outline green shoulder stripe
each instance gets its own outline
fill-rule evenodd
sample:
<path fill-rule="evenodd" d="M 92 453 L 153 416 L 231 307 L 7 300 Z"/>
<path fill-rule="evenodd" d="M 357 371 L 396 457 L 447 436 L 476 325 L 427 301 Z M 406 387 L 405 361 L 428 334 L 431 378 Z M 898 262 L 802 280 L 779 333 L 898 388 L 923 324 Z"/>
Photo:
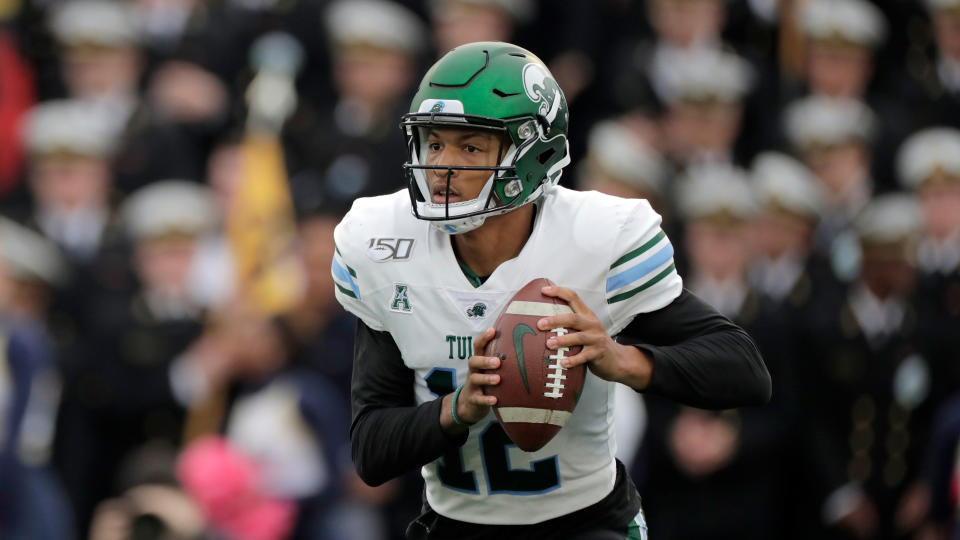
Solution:
<path fill-rule="evenodd" d="M 651 287 L 672 273 L 675 269 L 675 266 L 672 262 L 669 266 L 648 281 L 637 287 L 629 291 L 615 295 L 607 300 L 608 305 L 624 300 L 628 299 L 645 290 Z"/>
<path fill-rule="evenodd" d="M 336 287 L 344 294 L 348 296 L 353 298 L 357 298 L 355 294 L 352 290 L 346 288 L 335 282 Z"/>
<path fill-rule="evenodd" d="M 665 233 L 662 230 L 650 240 L 639 247 L 629 252 L 621 257 L 612 264 L 610 268 L 612 269 L 629 261 L 635 258 L 648 250 L 659 242 L 665 237 Z"/>
<path fill-rule="evenodd" d="M 347 265 L 345 261 L 343 261 L 342 255 L 339 250 L 335 245 L 335 252 L 340 258 L 343 265 L 353 277 L 357 277 L 357 275 L 354 269 L 348 265 Z M 352 293 L 351 296 L 353 296 Z"/>

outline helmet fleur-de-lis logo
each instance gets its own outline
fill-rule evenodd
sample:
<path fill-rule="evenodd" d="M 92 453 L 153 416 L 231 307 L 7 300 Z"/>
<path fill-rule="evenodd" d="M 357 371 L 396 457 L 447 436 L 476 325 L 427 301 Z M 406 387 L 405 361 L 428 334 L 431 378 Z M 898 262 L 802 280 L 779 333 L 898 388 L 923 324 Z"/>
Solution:
<path fill-rule="evenodd" d="M 560 90 L 557 83 L 542 65 L 534 63 L 529 63 L 524 66 L 522 73 L 522 79 L 525 92 L 527 96 L 531 101 L 540 103 L 538 112 L 547 119 L 548 123 L 552 124 L 559 113 L 562 99 Z"/>

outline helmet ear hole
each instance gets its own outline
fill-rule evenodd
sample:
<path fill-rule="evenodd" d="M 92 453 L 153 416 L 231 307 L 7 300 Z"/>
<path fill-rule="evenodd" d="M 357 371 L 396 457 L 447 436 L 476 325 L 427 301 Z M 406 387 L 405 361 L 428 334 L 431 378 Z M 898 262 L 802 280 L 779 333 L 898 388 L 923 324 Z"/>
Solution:
<path fill-rule="evenodd" d="M 541 153 L 537 156 L 537 161 L 542 165 L 546 163 L 556 152 L 554 148 L 550 148 L 545 151 Z"/>

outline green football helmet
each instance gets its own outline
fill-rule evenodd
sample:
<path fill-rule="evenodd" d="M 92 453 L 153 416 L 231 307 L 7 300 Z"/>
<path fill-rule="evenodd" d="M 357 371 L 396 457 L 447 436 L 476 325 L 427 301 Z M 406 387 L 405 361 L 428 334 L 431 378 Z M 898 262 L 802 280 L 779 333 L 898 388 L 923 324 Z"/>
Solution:
<path fill-rule="evenodd" d="M 478 42 L 457 47 L 438 60 L 426 74 L 401 125 L 407 138 L 410 162 L 403 164 L 414 214 L 417 218 L 430 221 L 447 233 L 458 234 L 478 228 L 488 216 L 506 213 L 538 199 L 559 180 L 563 168 L 570 162 L 568 140 L 568 106 L 561 89 L 543 62 L 529 51 L 514 45 L 500 42 Z M 487 167 L 426 165 L 427 132 L 433 127 L 468 127 L 495 131 L 506 136 L 510 146 L 501 150 L 498 166 Z M 437 204 L 431 201 L 427 170 L 447 170 L 447 185 L 454 170 L 489 170 L 491 174 L 477 198 L 467 201 Z"/>

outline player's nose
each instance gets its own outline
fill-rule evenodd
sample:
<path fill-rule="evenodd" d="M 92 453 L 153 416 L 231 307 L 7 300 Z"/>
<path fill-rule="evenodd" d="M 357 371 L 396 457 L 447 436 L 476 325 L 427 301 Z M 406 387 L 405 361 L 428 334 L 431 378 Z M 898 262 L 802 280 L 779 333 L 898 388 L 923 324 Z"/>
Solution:
<path fill-rule="evenodd" d="M 458 175 L 459 171 L 456 169 L 436 168 L 438 169 L 432 169 L 432 173 L 437 179 L 446 180 L 448 176 L 455 179 Z M 436 165 L 441 167 L 445 165 L 449 166 L 453 166 L 456 164 L 441 160 L 436 161 Z"/>

